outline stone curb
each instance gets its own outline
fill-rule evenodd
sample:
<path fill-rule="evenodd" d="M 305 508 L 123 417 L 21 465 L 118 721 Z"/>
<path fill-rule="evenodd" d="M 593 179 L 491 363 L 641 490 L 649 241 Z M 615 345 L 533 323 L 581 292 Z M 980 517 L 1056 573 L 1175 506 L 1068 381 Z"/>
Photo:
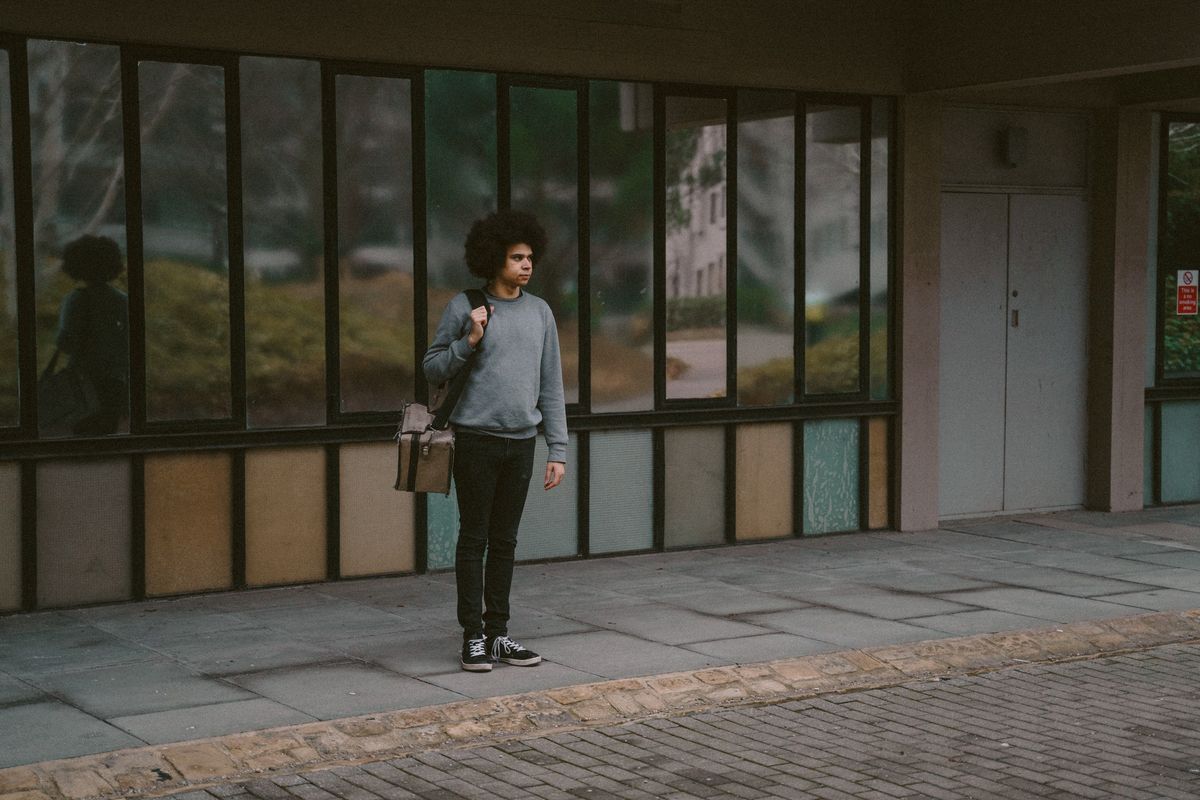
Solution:
<path fill-rule="evenodd" d="M 547 732 L 616 724 L 636 719 L 752 703 L 775 702 L 832 693 L 892 686 L 909 681 L 991 670 L 1031 663 L 1093 657 L 1200 639 L 1199 609 L 1068 624 L 1050 628 L 933 640 L 758 663 L 603 682 L 237 734 L 173 744 L 151 746 L 0 769 L 0 800 L 84 800 L 122 796 L 153 796 L 261 775 L 395 758 L 438 747 L 459 747 Z"/>

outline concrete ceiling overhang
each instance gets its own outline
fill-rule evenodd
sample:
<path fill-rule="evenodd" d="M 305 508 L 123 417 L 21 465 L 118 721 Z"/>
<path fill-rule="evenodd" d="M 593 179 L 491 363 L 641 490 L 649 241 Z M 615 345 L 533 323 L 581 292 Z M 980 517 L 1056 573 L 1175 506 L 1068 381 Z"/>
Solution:
<path fill-rule="evenodd" d="M 915 0 L 910 4 L 905 52 L 905 93 L 930 94 L 958 100 L 1086 107 L 1127 106 L 1200 111 L 1200 3 L 1191 0 Z"/>

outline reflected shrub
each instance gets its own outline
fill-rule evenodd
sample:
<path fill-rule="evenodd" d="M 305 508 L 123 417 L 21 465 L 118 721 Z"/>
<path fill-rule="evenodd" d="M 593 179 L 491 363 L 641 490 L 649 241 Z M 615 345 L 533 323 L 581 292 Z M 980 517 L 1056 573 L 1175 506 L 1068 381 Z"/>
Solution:
<path fill-rule="evenodd" d="M 726 300 L 724 294 L 700 297 L 681 297 L 668 299 L 666 303 L 666 326 L 668 331 L 675 331 L 696 328 L 722 327 L 725 323 L 725 314 Z"/>

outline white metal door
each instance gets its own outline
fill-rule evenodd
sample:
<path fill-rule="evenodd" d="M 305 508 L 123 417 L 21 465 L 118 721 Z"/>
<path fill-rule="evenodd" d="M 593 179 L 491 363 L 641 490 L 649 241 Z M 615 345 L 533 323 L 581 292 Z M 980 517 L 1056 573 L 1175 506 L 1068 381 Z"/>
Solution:
<path fill-rule="evenodd" d="M 1082 505 L 1085 492 L 1086 420 L 1087 217 L 1085 200 L 1079 196 L 944 193 L 942 199 L 941 317 L 939 468 L 941 516 L 955 516 Z"/>

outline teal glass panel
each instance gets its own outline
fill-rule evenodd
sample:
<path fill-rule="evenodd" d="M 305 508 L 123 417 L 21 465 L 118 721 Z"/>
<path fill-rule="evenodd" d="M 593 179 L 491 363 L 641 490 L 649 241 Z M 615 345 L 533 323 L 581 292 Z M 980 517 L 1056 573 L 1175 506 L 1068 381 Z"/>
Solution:
<path fill-rule="evenodd" d="M 1200 502 L 1200 426 L 1200 402 L 1163 403 L 1162 412 L 1161 452 L 1162 458 L 1162 503 Z"/>
<path fill-rule="evenodd" d="M 1146 404 L 1144 415 L 1143 466 L 1144 471 L 1143 478 L 1143 506 L 1147 507 L 1155 505 L 1155 500 L 1153 494 L 1153 455 L 1155 451 L 1153 435 L 1153 406 Z"/>
<path fill-rule="evenodd" d="M 804 428 L 803 531 L 805 535 L 858 530 L 860 526 L 859 455 L 860 423 L 856 420 L 818 420 L 806 422 Z"/>
<path fill-rule="evenodd" d="M 872 399 L 887 399 L 890 394 L 888 379 L 889 304 L 889 257 L 890 227 L 889 210 L 890 176 L 889 172 L 890 138 L 893 104 L 890 98 L 877 98 L 871 101 L 871 140 L 870 231 L 870 342 L 869 346 L 870 392 Z"/>
<path fill-rule="evenodd" d="M 725 542 L 725 430 L 720 427 L 672 428 L 665 432 L 665 543 L 667 548 L 719 544 Z"/>
<path fill-rule="evenodd" d="M 455 488 L 452 480 L 451 490 L 448 495 L 430 493 L 426 494 L 427 524 L 427 567 L 431 570 L 453 568 L 455 561 L 455 553 L 458 534 L 459 518 Z"/>
<path fill-rule="evenodd" d="M 665 220 L 666 344 L 666 393 L 668 399 L 725 397 L 727 392 L 726 335 L 727 103 L 719 98 L 671 97 L 665 98 L 666 138 L 664 161 Z"/>
<path fill-rule="evenodd" d="M 653 87 L 647 84 L 592 81 L 589 88 L 590 228 L 589 235 L 591 282 L 591 411 L 601 412 L 647 410 L 653 407 L 653 280 Z"/>
<path fill-rule="evenodd" d="M 579 402 L 579 333 L 578 329 L 579 239 L 577 93 L 571 90 L 519 87 L 512 87 L 510 94 L 511 125 L 510 130 L 511 208 L 534 214 L 547 232 L 548 246 L 535 265 L 529 291 L 545 300 L 554 314 L 560 342 L 564 392 L 567 403 Z"/>
<path fill-rule="evenodd" d="M 739 405 L 771 405 L 792 403 L 795 383 L 794 332 L 795 302 L 795 126 L 796 96 L 790 92 L 743 91 L 738 93 L 737 224 L 737 392 Z"/>
<path fill-rule="evenodd" d="M 247 425 L 254 428 L 324 424 L 326 413 L 325 370 L 323 188 L 320 106 L 320 67 L 317 62 L 293 59 L 245 57 L 240 59 L 240 75 L 246 331 Z"/>
<path fill-rule="evenodd" d="M 540 434 L 537 438 L 531 482 L 518 534 L 516 560 L 530 560 L 578 555 L 578 480 L 577 435 L 569 436 L 565 478 L 559 486 L 548 491 L 543 488 L 545 468 L 548 452 L 543 438 Z"/>
<path fill-rule="evenodd" d="M 0 427 L 19 425 L 18 376 L 19 368 L 18 361 L 16 271 L 14 217 L 14 194 L 12 152 L 12 124 L 8 51 L 0 48 Z"/>
<path fill-rule="evenodd" d="M 1159 273 L 1163 286 L 1162 359 L 1164 378 L 1200 378 L 1200 314 L 1177 314 L 1177 283 L 1179 271 L 1200 269 L 1200 122 L 1181 122 L 1169 123 L 1165 207 L 1159 212 L 1165 216 L 1162 239 L 1159 243 Z M 1195 302 L 1194 287 L 1190 298 Z M 1164 502 L 1168 502 L 1164 488 Z"/>
<path fill-rule="evenodd" d="M 78 258 L 71 268 L 78 278 L 69 276 L 63 268 L 65 248 L 84 234 L 112 238 L 123 255 L 125 248 L 125 181 L 120 52 L 117 46 L 33 40 L 28 43 L 30 123 L 33 189 L 37 347 L 38 369 L 44 369 L 61 343 L 76 366 L 87 371 L 105 390 L 106 399 L 104 413 L 69 428 L 40 423 L 40 436 L 96 435 L 128 432 L 128 306 L 125 274 L 92 274 L 97 258 Z M 112 334 L 94 338 L 75 332 L 94 329 Z"/>
<path fill-rule="evenodd" d="M 351 75 L 336 76 L 339 330 L 341 407 L 347 413 L 398 409 L 404 400 L 415 397 L 414 331 L 414 266 L 411 80 Z"/>
<path fill-rule="evenodd" d="M 859 324 L 861 201 L 860 165 L 862 153 L 861 132 L 862 109 L 858 107 L 809 105 L 806 112 L 805 219 L 805 392 L 810 395 L 858 392 L 860 371 Z"/>
<path fill-rule="evenodd" d="M 218 66 L 144 61 L 138 67 L 140 117 L 147 416 L 150 421 L 229 418 L 231 411 L 231 385 L 227 207 L 228 203 L 224 69 Z"/>
<path fill-rule="evenodd" d="M 651 549 L 653 545 L 653 455 L 652 434 L 648 431 L 612 431 L 592 433 L 589 440 L 590 472 L 589 544 L 591 553 L 605 553 Z"/>
<path fill-rule="evenodd" d="M 432 336 L 444 308 L 454 294 L 466 287 L 478 285 L 479 281 L 468 273 L 463 257 L 464 242 L 471 223 L 497 209 L 497 92 L 495 74 L 463 71 L 427 70 L 425 74 L 427 265 L 428 337 Z"/>

